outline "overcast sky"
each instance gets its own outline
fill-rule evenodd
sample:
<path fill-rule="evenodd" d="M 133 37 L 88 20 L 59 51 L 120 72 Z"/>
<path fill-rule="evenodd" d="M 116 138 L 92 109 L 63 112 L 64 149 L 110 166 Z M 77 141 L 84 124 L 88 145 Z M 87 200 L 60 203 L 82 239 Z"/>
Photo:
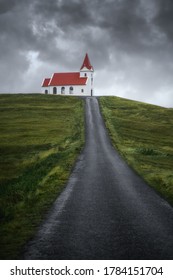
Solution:
<path fill-rule="evenodd" d="M 114 95 L 147 102 L 169 107 L 173 107 L 173 0 L 167 0 L 62 0 L 0 0 L 0 92 L 41 92 L 41 83 L 44 77 L 50 77 L 54 72 L 79 71 L 86 52 L 89 54 L 90 60 L 95 70 L 95 94 Z"/>

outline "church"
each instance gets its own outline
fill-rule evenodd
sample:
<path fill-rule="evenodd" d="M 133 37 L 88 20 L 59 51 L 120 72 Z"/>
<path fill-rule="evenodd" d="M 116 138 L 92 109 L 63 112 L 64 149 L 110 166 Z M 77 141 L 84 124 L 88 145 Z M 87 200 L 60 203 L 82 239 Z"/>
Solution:
<path fill-rule="evenodd" d="M 93 67 L 90 62 L 88 54 L 86 54 L 83 62 L 79 72 L 56 73 L 53 74 L 51 78 L 46 78 L 43 80 L 42 87 L 43 91 L 42 92 L 46 94 L 68 95 L 85 96 L 92 96 L 93 94 L 93 77 L 94 71 Z"/>

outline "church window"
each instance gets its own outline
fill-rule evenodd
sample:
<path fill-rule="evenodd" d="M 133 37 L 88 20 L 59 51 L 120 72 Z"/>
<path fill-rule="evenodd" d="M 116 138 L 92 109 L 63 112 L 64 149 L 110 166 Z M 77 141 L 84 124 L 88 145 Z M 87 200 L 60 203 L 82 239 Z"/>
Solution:
<path fill-rule="evenodd" d="M 63 87 L 65 86 L 61 87 L 61 94 L 65 94 L 65 87 Z"/>
<path fill-rule="evenodd" d="M 53 94 L 57 94 L 57 88 L 55 87 L 53 87 Z"/>
<path fill-rule="evenodd" d="M 72 85 L 69 89 L 69 93 L 72 94 L 73 94 L 73 89 Z"/>
<path fill-rule="evenodd" d="M 85 78 L 87 76 L 86 72 L 85 74 Z"/>
<path fill-rule="evenodd" d="M 48 90 L 46 88 L 45 93 L 46 94 L 48 94 Z"/>
<path fill-rule="evenodd" d="M 82 94 L 84 91 L 84 89 L 81 89 Z"/>

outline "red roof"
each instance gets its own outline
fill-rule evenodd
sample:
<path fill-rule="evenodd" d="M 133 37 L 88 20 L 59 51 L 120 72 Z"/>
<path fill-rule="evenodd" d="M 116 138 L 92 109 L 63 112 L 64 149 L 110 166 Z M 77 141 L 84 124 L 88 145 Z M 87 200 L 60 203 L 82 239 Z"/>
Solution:
<path fill-rule="evenodd" d="M 45 78 L 42 84 L 42 87 L 48 87 L 49 86 L 50 78 Z"/>
<path fill-rule="evenodd" d="M 85 85 L 87 80 L 87 77 L 80 77 L 80 73 L 79 72 L 75 72 L 73 73 L 54 73 L 51 79 L 50 78 L 49 86 L 56 86 L 73 85 Z"/>
<path fill-rule="evenodd" d="M 84 59 L 83 63 L 80 69 L 81 70 L 85 67 L 89 70 L 93 70 L 93 68 L 91 64 L 89 58 L 87 53 Z"/>

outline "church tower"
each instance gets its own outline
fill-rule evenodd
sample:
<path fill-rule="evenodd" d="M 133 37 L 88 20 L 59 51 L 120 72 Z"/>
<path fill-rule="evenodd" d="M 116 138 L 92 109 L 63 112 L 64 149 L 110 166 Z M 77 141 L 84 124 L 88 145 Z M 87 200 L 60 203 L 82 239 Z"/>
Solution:
<path fill-rule="evenodd" d="M 91 64 L 89 59 L 88 54 L 86 54 L 82 65 L 80 69 L 80 77 L 87 77 L 88 81 L 87 82 L 87 93 L 92 96 L 93 96 L 93 86 L 94 86 L 93 82 L 93 78 L 94 70 Z"/>

